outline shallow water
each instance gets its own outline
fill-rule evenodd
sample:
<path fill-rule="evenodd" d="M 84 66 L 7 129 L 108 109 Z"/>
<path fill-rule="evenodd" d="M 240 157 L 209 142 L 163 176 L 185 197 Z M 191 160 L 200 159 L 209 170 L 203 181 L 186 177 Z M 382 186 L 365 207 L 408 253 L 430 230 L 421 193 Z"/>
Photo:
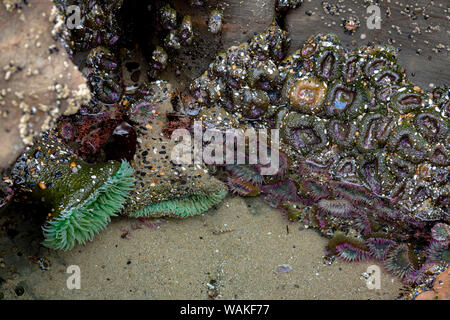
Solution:
<path fill-rule="evenodd" d="M 330 266 L 323 263 L 325 239 L 312 229 L 305 229 L 301 224 L 287 222 L 278 211 L 267 206 L 259 198 L 245 199 L 228 196 L 219 206 L 203 215 L 183 220 L 154 220 L 155 226 L 140 224 L 135 220 L 124 218 L 115 218 L 105 231 L 99 234 L 94 241 L 82 246 L 76 246 L 72 251 L 63 252 L 41 249 L 39 254 L 47 259 L 50 265 L 48 272 L 43 270 L 25 254 L 17 257 L 17 252 L 27 247 L 19 248 L 15 240 L 7 245 L 3 260 L 6 265 L 0 272 L 15 265 L 17 273 L 9 273 L 1 290 L 7 299 L 206 299 L 216 295 L 216 299 L 396 299 L 402 285 L 397 279 L 383 272 L 381 276 L 381 289 L 369 290 L 362 275 L 372 263 L 346 263 L 336 260 Z M 68 290 L 66 280 L 72 275 L 65 272 L 70 265 L 79 265 L 81 278 L 81 289 Z M 288 264 L 293 270 L 282 274 L 275 273 L 277 265 Z M 26 291 L 19 297 L 14 290 L 20 285 Z M 2 236 L 0 243 L 4 244 L 9 241 Z M 15 237 L 19 239 L 25 235 L 19 234 Z"/>

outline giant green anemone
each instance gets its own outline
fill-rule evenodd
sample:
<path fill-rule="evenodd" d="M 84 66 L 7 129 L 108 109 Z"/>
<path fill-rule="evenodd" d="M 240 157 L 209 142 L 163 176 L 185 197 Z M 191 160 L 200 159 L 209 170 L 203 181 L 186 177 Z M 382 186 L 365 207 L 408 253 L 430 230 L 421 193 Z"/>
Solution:
<path fill-rule="evenodd" d="M 116 215 L 122 208 L 127 196 L 133 185 L 133 170 L 127 161 L 118 162 L 114 161 L 97 164 L 89 164 L 78 158 L 64 145 L 55 132 L 48 132 L 22 155 L 16 163 L 12 171 L 17 185 L 25 192 L 29 193 L 33 199 L 41 201 L 49 213 L 43 228 L 44 237 L 43 246 L 54 249 L 70 250 L 77 244 L 83 244 L 88 240 L 92 240 L 95 234 L 104 229 L 110 221 L 111 217 Z"/>
<path fill-rule="evenodd" d="M 130 216 L 133 217 L 153 217 L 166 216 L 183 218 L 200 214 L 208 210 L 222 201 L 227 194 L 227 189 L 222 188 L 213 193 L 212 189 L 200 194 L 193 194 L 184 198 L 175 198 L 164 201 L 156 202 L 151 203 L 139 210 L 133 212 Z"/>

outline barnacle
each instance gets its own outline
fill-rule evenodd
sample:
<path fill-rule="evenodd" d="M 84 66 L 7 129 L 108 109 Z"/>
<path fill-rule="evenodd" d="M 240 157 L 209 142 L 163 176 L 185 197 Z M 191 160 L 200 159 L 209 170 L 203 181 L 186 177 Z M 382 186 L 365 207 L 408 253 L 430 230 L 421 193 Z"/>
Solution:
<path fill-rule="evenodd" d="M 160 9 L 160 13 L 159 18 L 160 16 L 160 22 L 164 29 L 168 30 L 172 30 L 176 28 L 177 22 L 177 14 L 176 10 L 171 7 L 170 4 L 166 4 L 165 6 Z"/>
<path fill-rule="evenodd" d="M 150 67 L 149 76 L 150 78 L 154 78 L 156 76 L 157 72 L 164 70 L 166 68 L 168 61 L 168 56 L 166 52 L 162 47 L 158 46 L 157 46 L 155 50 L 153 52 L 150 61 Z"/>
<path fill-rule="evenodd" d="M 176 50 L 177 50 L 181 49 L 182 45 L 181 46 L 181 41 L 176 30 L 170 30 L 164 40 L 164 44 L 166 48 L 170 48 Z"/>
<path fill-rule="evenodd" d="M 208 24 L 208 29 L 211 33 L 216 34 L 220 32 L 222 28 L 223 21 L 223 14 L 221 11 L 217 10 L 213 10 L 210 14 Z"/>
<path fill-rule="evenodd" d="M 184 16 L 179 28 L 178 35 L 179 33 L 179 37 L 184 44 L 190 45 L 192 42 L 194 37 L 192 20 L 191 16 Z"/>

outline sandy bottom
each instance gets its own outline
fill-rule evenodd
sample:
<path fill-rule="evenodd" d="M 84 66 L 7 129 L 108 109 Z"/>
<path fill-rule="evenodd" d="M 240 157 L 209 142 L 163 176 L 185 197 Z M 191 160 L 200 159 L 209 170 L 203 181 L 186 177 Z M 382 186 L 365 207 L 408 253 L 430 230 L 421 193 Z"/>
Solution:
<path fill-rule="evenodd" d="M 4 247 L 1 251 L 0 270 L 3 274 L 0 292 L 5 299 L 209 299 L 213 295 L 217 299 L 396 299 L 402 284 L 398 280 L 383 272 L 381 276 L 381 289 L 369 290 L 362 275 L 372 263 L 346 263 L 336 260 L 330 266 L 323 263 L 324 247 L 327 241 L 313 230 L 304 228 L 301 224 L 286 222 L 279 211 L 271 208 L 258 199 L 245 199 L 229 196 L 220 206 L 204 215 L 182 220 L 161 220 L 155 223 L 156 227 L 125 218 L 115 218 L 106 230 L 85 246 L 78 246 L 70 252 L 57 252 L 40 248 L 40 257 L 45 257 L 50 263 L 50 270 L 42 270 L 34 259 L 18 257 L 14 241 L 3 238 L 0 243 Z M 68 290 L 66 282 L 69 276 L 66 272 L 69 265 L 79 265 L 81 276 L 81 289 Z M 290 272 L 279 274 L 275 273 L 276 266 L 286 264 L 293 268 Z M 24 289 L 24 294 L 17 292 L 18 286 Z"/>

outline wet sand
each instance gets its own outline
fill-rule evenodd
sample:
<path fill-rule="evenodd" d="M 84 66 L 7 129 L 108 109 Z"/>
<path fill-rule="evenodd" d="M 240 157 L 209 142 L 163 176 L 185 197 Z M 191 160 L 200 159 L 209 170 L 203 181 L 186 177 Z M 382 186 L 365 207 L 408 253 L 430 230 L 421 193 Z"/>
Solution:
<path fill-rule="evenodd" d="M 287 222 L 279 211 L 272 209 L 257 198 L 250 199 L 228 196 L 217 208 L 197 217 L 181 220 L 164 220 L 157 222 L 158 228 L 151 228 L 136 220 L 118 217 L 114 219 L 108 228 L 85 246 L 76 246 L 71 252 L 57 252 L 41 248 L 39 254 L 46 257 L 51 265 L 48 271 L 42 270 L 28 258 L 18 257 L 11 258 L 11 251 L 17 251 L 13 241 L 0 240 L 8 248 L 1 250 L 3 271 L 8 268 L 13 270 L 0 287 L 5 299 L 210 299 L 210 294 L 217 299 L 396 299 L 402 285 L 398 280 L 383 272 L 381 276 L 381 290 L 369 290 L 362 275 L 372 263 L 346 263 L 336 260 L 330 266 L 323 263 L 324 249 L 326 242 L 315 230 L 304 228 L 302 224 Z M 81 290 L 68 290 L 66 283 L 69 274 L 65 272 L 69 265 L 79 265 L 81 273 Z M 275 274 L 275 269 L 282 264 L 288 264 L 293 270 L 282 274 Z M 24 293 L 19 296 L 16 292 L 18 287 L 24 287 Z M 21 239 L 19 233 L 14 239 Z"/>

